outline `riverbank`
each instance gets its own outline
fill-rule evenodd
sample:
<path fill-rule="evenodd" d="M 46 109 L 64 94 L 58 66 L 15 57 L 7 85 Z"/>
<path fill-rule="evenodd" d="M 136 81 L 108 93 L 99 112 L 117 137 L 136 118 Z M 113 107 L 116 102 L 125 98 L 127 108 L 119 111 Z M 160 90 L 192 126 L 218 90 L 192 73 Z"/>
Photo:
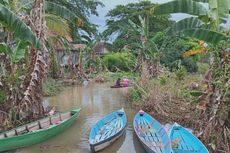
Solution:
<path fill-rule="evenodd" d="M 172 123 L 176 122 L 187 128 L 193 129 L 195 135 L 202 141 L 209 150 L 209 151 L 214 153 L 221 148 L 225 148 L 226 151 L 228 147 L 226 143 L 221 143 L 228 139 L 227 136 L 228 131 L 223 131 L 226 132 L 226 136 L 224 140 L 220 132 L 219 133 L 221 125 L 222 124 L 214 122 L 218 125 L 212 125 L 210 120 L 206 120 L 205 111 L 201 109 L 201 106 L 206 107 L 201 105 L 200 98 L 201 100 L 204 90 L 205 92 L 207 87 L 206 82 L 205 71 L 201 73 L 188 74 L 182 75 L 183 73 L 166 72 L 162 75 L 155 78 L 144 80 L 139 79 L 134 83 L 134 87 L 132 88 L 127 96 L 128 101 L 137 107 L 137 108 L 142 109 L 147 112 L 163 124 L 168 123 Z"/>
<path fill-rule="evenodd" d="M 130 91 L 127 97 L 129 101 L 137 107 L 142 109 L 154 116 L 158 120 L 163 123 L 171 123 L 175 122 L 182 123 L 184 126 L 193 127 L 198 117 L 193 114 L 196 109 L 196 105 L 198 104 L 198 98 L 202 93 L 202 76 L 198 74 L 188 75 L 183 78 L 184 79 L 179 78 L 173 73 L 169 72 L 159 77 L 148 80 L 140 80 L 134 83 L 134 87 Z"/>

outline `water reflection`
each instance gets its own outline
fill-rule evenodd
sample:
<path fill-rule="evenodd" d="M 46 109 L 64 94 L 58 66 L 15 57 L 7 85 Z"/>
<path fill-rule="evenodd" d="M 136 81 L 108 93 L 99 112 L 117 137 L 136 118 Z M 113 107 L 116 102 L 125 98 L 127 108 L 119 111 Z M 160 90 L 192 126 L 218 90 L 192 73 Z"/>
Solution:
<path fill-rule="evenodd" d="M 68 87 L 64 89 L 61 93 L 55 96 L 44 99 L 44 103 L 54 106 L 58 106 L 59 110 L 64 111 L 68 111 L 73 107 L 77 106 L 82 108 L 80 115 L 75 124 L 66 131 L 48 140 L 30 147 L 18 150 L 17 153 L 90 153 L 90 150 L 88 142 L 88 137 L 91 127 L 99 120 L 104 116 L 123 107 L 127 113 L 128 123 L 127 127 L 126 134 L 120 138 L 110 146 L 99 153 L 140 153 L 144 152 L 133 131 L 132 126 L 132 121 L 136 110 L 132 109 L 129 103 L 126 102 L 123 95 L 127 93 L 128 88 L 118 89 L 111 89 L 109 84 L 88 84 L 90 85 L 79 87 Z"/>

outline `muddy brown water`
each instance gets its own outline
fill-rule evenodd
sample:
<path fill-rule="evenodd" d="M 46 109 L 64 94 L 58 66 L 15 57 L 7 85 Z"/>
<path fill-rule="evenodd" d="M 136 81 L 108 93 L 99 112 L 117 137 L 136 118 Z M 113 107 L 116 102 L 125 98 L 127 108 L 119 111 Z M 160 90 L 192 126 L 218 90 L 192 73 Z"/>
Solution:
<path fill-rule="evenodd" d="M 44 99 L 44 103 L 48 105 L 57 106 L 62 111 L 69 111 L 72 107 L 77 106 L 82 108 L 79 116 L 77 120 L 69 129 L 54 137 L 48 140 L 38 144 L 25 148 L 17 150 L 16 153 L 89 153 L 91 152 L 89 147 L 88 138 L 91 127 L 99 120 L 104 116 L 123 107 L 126 111 L 128 122 L 126 130 L 126 133 L 117 140 L 111 145 L 98 153 L 143 153 L 145 152 L 142 147 L 135 134 L 132 127 L 132 121 L 135 114 L 137 110 L 133 109 L 130 104 L 125 100 L 124 95 L 128 93 L 128 88 L 115 89 L 111 89 L 110 86 L 112 84 L 90 84 L 85 86 L 68 87 L 58 94 L 58 95 Z"/>

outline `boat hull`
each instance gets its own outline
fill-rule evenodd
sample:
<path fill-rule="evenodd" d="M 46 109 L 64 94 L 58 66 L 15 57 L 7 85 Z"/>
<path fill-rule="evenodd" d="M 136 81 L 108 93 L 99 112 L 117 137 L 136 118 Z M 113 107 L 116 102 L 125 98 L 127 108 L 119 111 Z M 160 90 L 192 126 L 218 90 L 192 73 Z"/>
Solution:
<path fill-rule="evenodd" d="M 71 116 L 71 118 L 65 121 L 63 121 L 63 123 L 57 125 L 53 125 L 46 129 L 42 129 L 34 132 L 24 134 L 12 137 L 0 139 L 0 151 L 3 151 L 12 150 L 29 146 L 34 144 L 39 143 L 48 139 L 60 133 L 65 130 L 73 124 L 77 118 L 80 111 L 80 109 L 79 109 L 73 113 L 75 114 Z"/>
<path fill-rule="evenodd" d="M 179 152 L 188 153 L 198 153 L 196 152 L 203 153 L 209 153 L 209 152 L 202 142 L 194 135 L 185 128 L 182 126 L 176 123 L 172 126 L 170 133 L 170 137 L 175 146 L 172 146 L 173 152 L 176 153 L 181 153 Z"/>
<path fill-rule="evenodd" d="M 126 115 L 124 110 L 123 108 L 110 114 L 106 116 L 97 122 L 92 128 L 89 136 L 89 140 L 90 148 L 92 152 L 96 152 L 105 148 L 120 137 L 125 132 L 127 121 Z"/>
<path fill-rule="evenodd" d="M 119 132 L 115 135 L 107 140 L 99 143 L 97 144 L 90 144 L 90 148 L 92 152 L 96 152 L 102 150 L 111 144 L 115 141 L 125 133 L 125 128 Z"/>
<path fill-rule="evenodd" d="M 141 143 L 143 147 L 147 153 L 171 153 L 171 142 L 167 133 L 162 125 L 156 120 L 144 111 L 140 110 L 135 116 L 133 121 L 133 125 L 135 133 Z"/>
<path fill-rule="evenodd" d="M 144 149 L 147 153 L 157 153 L 155 152 L 148 147 L 148 146 L 143 143 L 141 139 L 137 136 L 139 141 L 140 143 L 141 141 L 141 144 Z"/>

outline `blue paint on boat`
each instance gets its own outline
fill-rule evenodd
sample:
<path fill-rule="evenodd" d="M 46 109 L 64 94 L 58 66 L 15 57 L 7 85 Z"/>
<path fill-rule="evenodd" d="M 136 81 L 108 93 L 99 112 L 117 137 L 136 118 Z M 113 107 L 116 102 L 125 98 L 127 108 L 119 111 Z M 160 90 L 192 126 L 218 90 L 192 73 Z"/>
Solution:
<path fill-rule="evenodd" d="M 134 130 L 137 136 L 144 148 L 148 153 L 170 153 L 172 152 L 171 143 L 170 139 L 163 125 L 162 125 L 156 120 L 144 111 L 141 110 L 135 115 L 133 123 Z"/>
<path fill-rule="evenodd" d="M 127 122 L 127 118 L 124 110 L 123 108 L 119 110 L 108 115 L 99 121 L 92 127 L 89 137 L 89 141 L 91 150 L 94 152 L 98 151 L 103 149 L 124 133 Z"/>
<path fill-rule="evenodd" d="M 172 145 L 172 146 L 174 153 L 209 153 L 209 152 L 202 142 L 194 135 L 185 128 L 180 125 L 176 123 L 172 126 L 170 133 L 170 137 L 172 142 L 176 142 L 176 146 Z"/>

